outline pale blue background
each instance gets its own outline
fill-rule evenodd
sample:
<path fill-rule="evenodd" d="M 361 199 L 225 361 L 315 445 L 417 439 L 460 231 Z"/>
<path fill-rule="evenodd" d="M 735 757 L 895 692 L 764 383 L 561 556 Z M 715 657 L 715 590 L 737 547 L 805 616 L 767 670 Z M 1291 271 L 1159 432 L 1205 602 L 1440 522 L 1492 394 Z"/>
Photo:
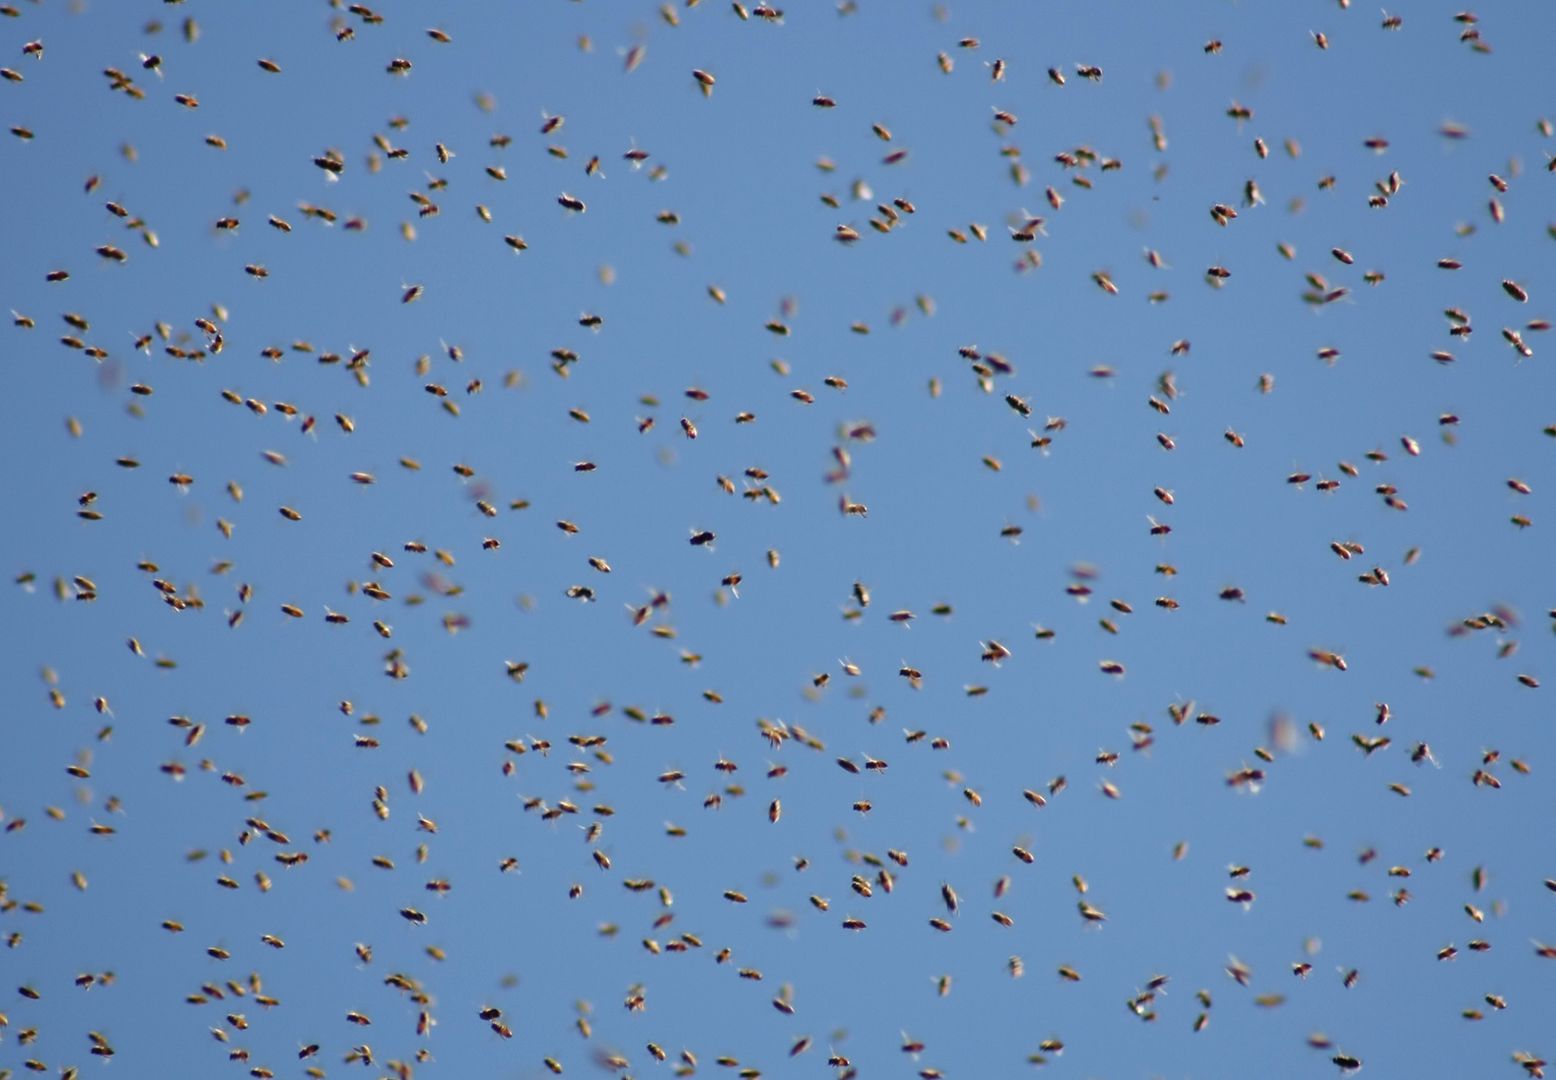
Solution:
<path fill-rule="evenodd" d="M 666 26 L 650 3 L 375 4 L 386 21 L 337 44 L 326 4 L 19 3 L 0 25 L 0 60 L 26 77 L 0 86 L 0 116 L 37 134 L 0 141 L 1 302 L 38 322 L 4 330 L 5 573 L 38 577 L 4 592 L 0 807 L 27 828 L 0 836 L 0 879 L 47 911 L 0 915 L 25 940 L 0 954 L 0 1066 L 81 1064 L 84 1075 L 223 1077 L 233 1045 L 282 1076 L 302 1075 L 296 1047 L 319 1041 L 326 1069 L 365 1040 L 381 1062 L 432 1050 L 417 1076 L 539 1076 L 545 1055 L 584 1075 L 596 1050 L 621 1050 L 638 1076 L 661 1075 L 644 1042 L 789 1075 L 823 1075 L 829 1045 L 870 1075 L 1014 1076 L 1046 1036 L 1067 1044 L 1043 1075 L 1077 1077 L 1331 1076 L 1335 1067 L 1304 1040 L 1321 1030 L 1378 1076 L 1519 1076 L 1511 1051 L 1556 1054 L 1556 970 L 1528 942 L 1556 940 L 1551 823 L 1552 549 L 1556 393 L 1547 334 L 1521 363 L 1498 330 L 1552 314 L 1554 186 L 1538 118 L 1556 114 L 1556 8 L 1525 1 L 1484 7 L 1485 57 L 1459 43 L 1453 4 L 1411 3 L 1396 34 L 1368 4 L 955 3 L 942 22 L 923 4 L 788 4 L 783 25 L 746 22 L 711 0 Z M 226 351 L 198 366 L 130 348 L 158 319 L 191 336 L 214 302 L 227 306 Z M 1227 788 L 1280 713 L 1329 733 L 1277 758 L 1256 797 Z M 892 895 L 854 896 L 845 851 L 909 853 Z M 256 971 L 282 1006 L 182 1003 L 200 984 Z M 1445 629 L 1498 603 L 1520 612 L 1517 656 L 1498 661 L 1495 630 L 1456 640 Z M 1041 270 L 1016 275 L 1005 220 L 1024 209 L 1048 219 Z M 304 354 L 258 355 L 299 338 L 336 353 L 371 348 L 371 390 Z M 571 792 L 567 734 L 609 736 L 595 794 Z M 430 595 L 409 539 L 454 552 L 458 598 Z M 955 350 L 969 343 L 1007 356 L 1017 373 L 982 395 Z M 1124 163 L 1081 191 L 1052 157 L 1083 144 Z M 268 840 L 236 844 L 250 813 L 286 832 L 311 861 L 285 872 Z M 824 483 L 840 425 L 873 422 L 846 485 Z M 622 610 L 668 589 L 676 641 L 655 640 Z M 781 507 L 722 495 L 714 479 L 768 469 Z M 320 418 L 315 432 L 222 402 L 223 387 Z M 391 971 L 423 981 L 440 1023 L 424 1042 Z M 756 717 L 799 723 L 828 749 L 766 748 Z M 106 365 L 57 345 L 65 310 L 86 315 Z M 143 558 L 207 607 L 174 614 L 134 565 Z M 1386 699 L 1393 746 L 1366 759 L 1350 742 Z M 919 208 L 887 237 L 867 228 L 872 205 L 900 194 Z M 449 179 L 412 244 L 398 234 L 430 176 Z M 1172 976 L 1151 1025 L 1123 1007 L 1154 973 Z M 621 887 L 642 876 L 673 889 L 675 923 L 652 932 L 659 900 Z M 703 811 L 722 753 L 749 794 Z M 387 605 L 345 594 L 388 551 Z M 1318 312 L 1301 302 L 1307 270 L 1352 293 Z M 554 744 L 502 777 L 503 741 L 530 735 Z M 519 797 L 573 798 L 586 813 L 544 824 Z M 1224 901 L 1227 863 L 1251 865 L 1252 910 Z M 602 801 L 609 874 L 596 869 L 581 830 Z M 953 934 L 929 930 L 945 880 L 963 899 Z M 367 219 L 360 234 L 304 218 L 299 201 Z M 1165 707 L 1189 698 L 1223 723 L 1173 728 Z M 111 198 L 158 232 L 154 251 L 101 208 Z M 705 948 L 651 957 L 638 942 L 685 931 Z M 1063 593 L 1078 562 L 1100 571 L 1088 606 Z M 54 601 L 53 579 L 96 581 L 97 602 Z M 1145 404 L 1169 367 L 1182 392 L 1165 418 Z M 1019 794 L 1062 773 L 1070 788 L 1037 812 Z M 1025 432 L 1051 415 L 1070 422 L 1041 457 Z M 1109 922 L 1089 929 L 1076 914 L 1075 873 Z M 369 174 L 373 132 L 411 151 Z M 1114 596 L 1134 605 L 1113 639 L 1095 625 Z M 252 1024 L 224 1047 L 206 1033 L 236 1009 Z M 833 758 L 888 759 L 885 776 L 847 776 Z M 178 713 L 210 728 L 193 752 L 165 719 Z M 1394 168 L 1405 186 L 1382 211 L 1365 197 Z M 874 591 L 864 619 L 842 619 L 856 577 Z M 1344 481 L 1329 495 L 1283 482 L 1295 470 Z M 132 74 L 146 100 L 107 92 L 107 66 Z M 1509 179 L 1504 224 L 1490 222 L 1491 172 Z M 256 590 L 241 628 L 225 628 L 240 581 Z M 475 1014 L 500 1005 L 516 1035 L 504 1043 Z M 626 705 L 674 714 L 673 728 L 631 724 Z M 1450 340 L 1441 310 L 1471 313 L 1474 337 Z M 113 739 L 95 744 L 97 694 L 112 701 Z M 950 751 L 903 745 L 904 727 L 950 738 Z M 270 795 L 256 805 L 216 778 L 226 769 Z M 797 302 L 786 340 L 765 331 L 786 296 Z M 310 162 L 330 147 L 348 162 L 337 184 Z M 1004 145 L 1020 146 L 1032 183 L 1012 185 Z M 1305 983 L 1289 973 L 1309 937 L 1322 942 Z M 1343 564 L 1326 549 L 1336 538 L 1362 541 L 1367 555 Z M 978 660 L 990 636 L 1016 654 L 997 671 Z M 1208 1030 L 1191 1033 L 1201 986 L 1215 997 Z M 116 1046 L 111 1067 L 88 1056 L 88 1029 Z M 1489 747 L 1501 790 L 1469 783 Z M 548 351 L 580 353 L 566 382 L 550 372 Z M 878 121 L 911 156 L 886 168 Z M 105 520 L 78 521 L 74 497 L 90 489 Z M 710 601 L 729 572 L 745 574 L 738 601 Z M 577 1001 L 593 1003 L 593 1041 L 572 1029 Z M 1000 874 L 1014 928 L 989 921 Z M 1346 674 L 1315 666 L 1311 648 L 1344 652 Z M 389 646 L 402 648 L 410 678 L 382 676 Z M 106 969 L 117 984 L 81 992 L 72 977 Z M 1148 754 L 1128 749 L 1134 722 L 1157 729 Z M 57 670 L 66 708 L 50 708 L 42 666 Z M 1443 767 L 1411 766 L 1407 749 L 1424 739 Z M 1223 974 L 1230 954 L 1254 970 L 1249 990 Z M 1409 512 L 1383 507 L 1377 483 L 1397 484 Z M 1461 415 L 1455 447 L 1439 440 L 1440 413 Z M 1003 139 L 989 130 L 995 107 L 1021 119 Z M 240 891 L 213 885 L 226 847 Z M 477 484 L 503 510 L 489 521 L 472 506 Z M 917 1065 L 898 1049 L 904 1031 L 928 1046 Z M 1387 590 L 1355 582 L 1373 564 L 1391 574 Z M 521 687 L 503 677 L 505 659 L 533 665 Z M 1035 406 L 1025 422 L 1000 401 L 1012 391 Z M 390 790 L 390 820 L 370 813 L 377 784 Z M 903 662 L 925 671 L 921 693 L 894 674 Z M 713 553 L 686 544 L 693 529 L 717 531 Z M 648 987 L 645 1013 L 621 1006 L 635 983 Z M 1225 230 L 1207 212 L 1218 201 L 1241 211 Z M 92 254 L 107 241 L 130 254 L 121 267 Z M 421 388 L 448 385 L 459 420 Z M 847 249 L 830 238 L 840 222 L 865 234 Z M 977 220 L 987 244 L 945 238 Z M 792 981 L 795 1017 L 768 1002 Z M 89 782 L 63 771 L 90 747 Z M 1268 205 L 1241 206 L 1251 176 Z M 844 490 L 869 518 L 839 515 Z M 718 78 L 704 100 L 690 70 Z"/>

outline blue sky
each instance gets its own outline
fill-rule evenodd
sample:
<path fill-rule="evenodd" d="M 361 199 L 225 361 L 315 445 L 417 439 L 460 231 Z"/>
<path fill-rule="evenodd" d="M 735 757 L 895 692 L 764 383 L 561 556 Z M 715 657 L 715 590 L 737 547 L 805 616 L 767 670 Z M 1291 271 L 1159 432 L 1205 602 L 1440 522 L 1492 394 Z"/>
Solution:
<path fill-rule="evenodd" d="M 1549 541 L 1556 395 L 1544 331 L 1553 281 L 1551 9 L 1512 2 L 1460 23 L 1451 4 L 1412 4 L 1397 31 L 1359 4 L 792 4 L 777 22 L 709 0 L 665 18 L 652 4 L 373 4 L 380 23 L 332 7 L 137 3 L 17 3 L 0 25 L 7 260 L 0 281 L 9 392 L 0 399 L 8 491 L 0 857 L 5 896 L 0 1067 L 194 1077 L 343 1071 L 355 1045 L 428 1076 L 538 1077 L 622 1055 L 636 1077 L 727 1057 L 766 1076 L 837 1075 L 829 1051 L 867 1075 L 1018 1076 L 1050 1038 L 1042 1075 L 1085 1077 L 1329 1076 L 1351 1054 L 1373 1075 L 1519 1075 L 1515 1052 L 1549 1055 L 1553 966 L 1529 942 L 1556 941 L 1556 852 L 1548 835 L 1553 586 Z M 424 988 L 435 1028 L 417 1035 L 418 1004 L 384 980 L 397 972 Z M 1166 974 L 1147 1023 L 1123 1007 Z M 1004 361 L 985 387 L 963 350 Z M 273 1007 L 232 994 L 256 972 Z M 762 724 L 809 736 L 770 746 Z M 1491 611 L 1504 625 L 1448 632 Z M 1257 792 L 1226 778 L 1259 767 Z M 477 1014 L 500 1008 L 508 1040 Z"/>

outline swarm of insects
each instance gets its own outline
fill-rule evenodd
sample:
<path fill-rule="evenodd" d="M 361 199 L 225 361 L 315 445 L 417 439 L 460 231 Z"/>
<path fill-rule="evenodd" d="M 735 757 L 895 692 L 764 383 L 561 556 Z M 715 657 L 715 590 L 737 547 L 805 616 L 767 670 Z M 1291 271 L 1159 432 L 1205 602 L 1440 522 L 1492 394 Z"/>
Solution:
<path fill-rule="evenodd" d="M 1556 1049 L 1549 1013 L 1556 872 L 1546 834 L 1556 616 L 1547 502 L 1556 488 L 1556 372 L 1547 361 L 1555 233 L 1550 4 L 1372 14 L 1350 5 L 1166 5 L 657 3 L 448 5 L 430 26 L 407 3 L 70 5 L 0 1 L 7 230 L 5 650 L 9 663 L 0 763 L 0 942 L 15 993 L 0 1004 L 0 1075 L 88 1076 L 94 1057 L 130 1076 L 380 1076 L 862 1076 L 1225 1075 L 1544 1076 Z"/>

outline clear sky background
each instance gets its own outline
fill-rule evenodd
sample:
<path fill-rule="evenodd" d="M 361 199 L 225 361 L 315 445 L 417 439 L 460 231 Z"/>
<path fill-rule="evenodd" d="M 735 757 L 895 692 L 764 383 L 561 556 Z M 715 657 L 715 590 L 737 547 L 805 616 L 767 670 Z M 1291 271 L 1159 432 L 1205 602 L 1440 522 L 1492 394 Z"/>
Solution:
<path fill-rule="evenodd" d="M 145 1077 L 368 1075 L 345 1057 L 367 1043 L 375 1075 L 528 1077 L 593 1073 L 615 1054 L 633 1076 L 699 1073 L 834 1077 L 833 1053 L 867 1076 L 1015 1076 L 1110 1077 L 1334 1076 L 1338 1055 L 1380 1076 L 1523 1076 L 1515 1054 L 1556 1055 L 1556 922 L 1552 723 L 1556 381 L 1549 354 L 1556 257 L 1549 4 L 1498 2 L 1469 24 L 1436 0 L 1401 5 L 1394 31 L 1374 6 L 1327 3 L 788 3 L 779 22 L 723 4 L 548 3 L 373 4 L 379 23 L 325 3 L 11 2 L 0 22 L 0 179 L 4 474 L 1 807 L 0 1069 Z"/>

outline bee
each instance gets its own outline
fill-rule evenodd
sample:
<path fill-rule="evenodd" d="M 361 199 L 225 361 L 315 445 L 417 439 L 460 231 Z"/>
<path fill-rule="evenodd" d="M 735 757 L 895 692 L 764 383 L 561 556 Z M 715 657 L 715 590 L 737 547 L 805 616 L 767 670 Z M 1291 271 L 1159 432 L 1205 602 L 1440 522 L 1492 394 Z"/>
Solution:
<path fill-rule="evenodd" d="M 1346 662 L 1343 656 L 1331 651 L 1319 649 L 1308 650 L 1308 656 L 1322 666 L 1328 666 L 1342 672 L 1347 670 Z"/>
<path fill-rule="evenodd" d="M 1528 293 L 1521 284 L 1509 279 L 1504 279 L 1501 283 L 1503 290 L 1512 298 L 1520 303 L 1526 303 L 1528 300 Z"/>

